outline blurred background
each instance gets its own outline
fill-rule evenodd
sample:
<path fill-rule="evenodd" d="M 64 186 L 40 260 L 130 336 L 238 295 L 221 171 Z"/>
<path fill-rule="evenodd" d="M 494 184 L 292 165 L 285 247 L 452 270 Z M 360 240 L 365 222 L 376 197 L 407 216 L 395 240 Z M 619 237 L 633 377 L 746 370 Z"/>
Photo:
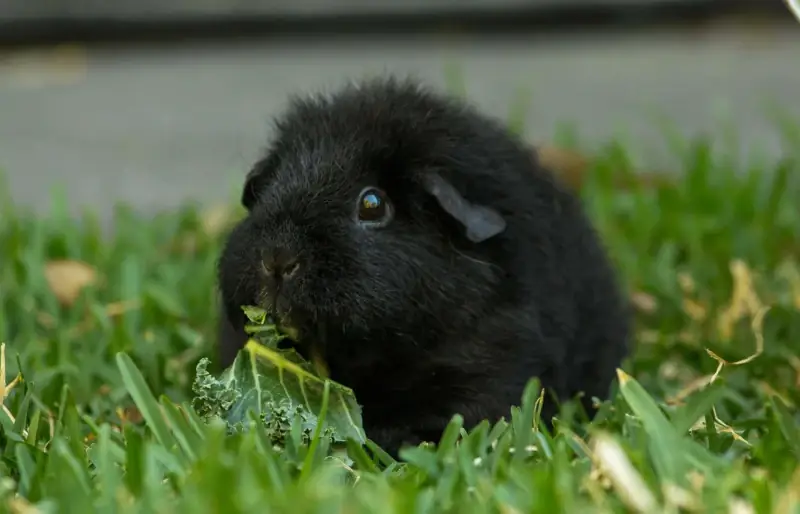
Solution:
<path fill-rule="evenodd" d="M 270 117 L 279 111 L 290 93 L 325 90 L 349 79 L 382 72 L 414 75 L 440 88 L 457 84 L 473 102 L 495 116 L 525 119 L 525 136 L 535 143 L 547 144 L 573 138 L 589 149 L 615 139 L 625 144 L 641 168 L 669 170 L 678 166 L 668 135 L 714 137 L 744 159 L 778 159 L 783 141 L 774 117 L 788 115 L 800 121 L 800 24 L 781 0 L 136 0 L 1 0 L 0 5 L 0 170 L 4 170 L 16 201 L 39 210 L 50 206 L 52 187 L 63 187 L 73 211 L 87 207 L 108 215 L 116 202 L 127 202 L 142 210 L 162 210 L 188 200 L 214 203 L 228 200 L 270 135 Z"/>

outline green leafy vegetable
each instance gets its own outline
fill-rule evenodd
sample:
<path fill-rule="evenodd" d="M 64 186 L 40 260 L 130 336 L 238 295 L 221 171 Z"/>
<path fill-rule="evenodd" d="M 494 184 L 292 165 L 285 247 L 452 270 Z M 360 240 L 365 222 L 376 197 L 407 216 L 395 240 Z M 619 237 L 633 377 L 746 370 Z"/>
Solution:
<path fill-rule="evenodd" d="M 232 365 L 216 379 L 207 370 L 209 360 L 201 359 L 197 366 L 193 389 L 195 393 L 194 406 L 200 416 L 207 421 L 215 417 L 222 418 L 231 432 L 245 430 L 250 422 L 248 412 L 252 412 L 262 421 L 273 444 L 283 447 L 294 422 L 300 422 L 304 442 L 309 442 L 320 420 L 326 381 L 329 387 L 329 401 L 323 424 L 323 435 L 332 443 L 345 443 L 349 438 L 363 444 L 366 440 L 362 425 L 361 410 L 351 389 L 322 377 L 314 370 L 314 366 L 293 349 L 278 349 L 278 342 L 285 337 L 274 325 L 268 323 L 268 318 L 262 310 L 248 306 L 244 311 L 253 323 L 247 330 L 257 337 L 250 339 L 244 350 L 240 352 Z"/>

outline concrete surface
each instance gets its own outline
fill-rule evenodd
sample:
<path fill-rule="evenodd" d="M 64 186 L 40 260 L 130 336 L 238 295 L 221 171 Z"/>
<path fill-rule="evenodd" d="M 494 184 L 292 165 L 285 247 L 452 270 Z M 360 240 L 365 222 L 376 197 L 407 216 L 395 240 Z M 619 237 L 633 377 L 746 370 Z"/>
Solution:
<path fill-rule="evenodd" d="M 30 53 L 0 54 L 0 168 L 6 169 L 15 201 L 43 210 L 50 202 L 49 189 L 63 183 L 73 207 L 88 206 L 107 214 L 115 201 L 127 201 L 147 211 L 170 207 L 187 199 L 216 202 L 228 198 L 269 136 L 269 117 L 280 110 L 288 93 L 322 89 L 358 75 L 386 71 L 414 74 L 442 86 L 445 66 L 454 63 L 462 67 L 470 98 L 490 113 L 504 117 L 521 86 L 531 93 L 531 106 L 526 116 L 528 137 L 539 142 L 551 139 L 559 123 L 574 123 L 585 142 L 596 145 L 618 136 L 625 137 L 641 164 L 665 168 L 676 164 L 652 118 L 658 112 L 670 118 L 679 132 L 687 136 L 717 129 L 726 118 L 742 137 L 744 157 L 758 150 L 775 159 L 782 152 L 780 135 L 764 114 L 769 102 L 800 119 L 800 25 L 743 30 L 737 26 L 724 26 L 700 32 L 678 31 L 562 38 L 515 35 L 501 38 L 463 35 L 303 40 L 289 38 L 163 47 L 59 48 Z"/>

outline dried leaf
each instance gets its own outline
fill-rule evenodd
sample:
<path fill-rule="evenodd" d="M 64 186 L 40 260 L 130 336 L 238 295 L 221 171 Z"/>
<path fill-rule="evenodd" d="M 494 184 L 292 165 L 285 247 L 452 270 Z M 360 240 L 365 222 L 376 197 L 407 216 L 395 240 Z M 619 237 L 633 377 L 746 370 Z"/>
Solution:
<path fill-rule="evenodd" d="M 123 423 L 128 422 L 134 424 L 138 424 L 142 422 L 144 418 L 140 410 L 134 405 L 133 405 L 124 409 L 122 408 L 117 408 L 116 413 L 119 418 Z"/>
<path fill-rule="evenodd" d="M 45 266 L 44 274 L 50 288 L 53 293 L 62 304 L 67 306 L 71 305 L 75 302 L 83 288 L 96 282 L 97 275 L 94 268 L 83 262 L 70 260 L 57 260 L 48 262 Z"/>
<path fill-rule="evenodd" d="M 635 308 L 644 313 L 651 314 L 657 310 L 658 306 L 657 300 L 650 294 L 640 291 L 634 291 L 631 295 L 630 299 Z"/>
<path fill-rule="evenodd" d="M 584 181 L 584 176 L 589 166 L 589 160 L 585 157 L 577 152 L 570 150 L 545 145 L 537 149 L 539 160 L 544 167 L 552 170 L 573 189 L 580 189 Z"/>
<path fill-rule="evenodd" d="M 591 160 L 590 158 L 574 150 L 556 147 L 551 145 L 541 145 L 536 148 L 536 154 L 541 165 L 556 174 L 567 186 L 577 191 L 581 189 L 586 180 L 586 175 L 590 168 Z M 622 190 L 629 189 L 635 186 L 657 189 L 674 185 L 675 180 L 670 174 L 663 172 L 641 171 L 636 173 L 631 177 L 618 177 L 615 181 L 614 186 Z"/>

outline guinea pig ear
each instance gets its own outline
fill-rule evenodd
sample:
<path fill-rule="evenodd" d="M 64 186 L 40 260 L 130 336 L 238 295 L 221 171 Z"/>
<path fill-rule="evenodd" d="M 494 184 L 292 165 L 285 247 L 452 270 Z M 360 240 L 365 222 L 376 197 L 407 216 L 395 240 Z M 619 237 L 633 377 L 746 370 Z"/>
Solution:
<path fill-rule="evenodd" d="M 278 167 L 278 158 L 273 152 L 267 156 L 255 163 L 246 176 L 241 196 L 241 203 L 248 211 L 252 209 L 256 203 L 261 192 L 263 191 L 272 175 Z"/>
<path fill-rule="evenodd" d="M 506 227 L 506 221 L 497 211 L 489 207 L 470 203 L 446 180 L 436 173 L 427 173 L 422 176 L 422 185 L 426 192 L 432 195 L 443 209 L 466 228 L 466 238 L 475 243 L 479 243 L 489 239 L 503 232 Z"/>

